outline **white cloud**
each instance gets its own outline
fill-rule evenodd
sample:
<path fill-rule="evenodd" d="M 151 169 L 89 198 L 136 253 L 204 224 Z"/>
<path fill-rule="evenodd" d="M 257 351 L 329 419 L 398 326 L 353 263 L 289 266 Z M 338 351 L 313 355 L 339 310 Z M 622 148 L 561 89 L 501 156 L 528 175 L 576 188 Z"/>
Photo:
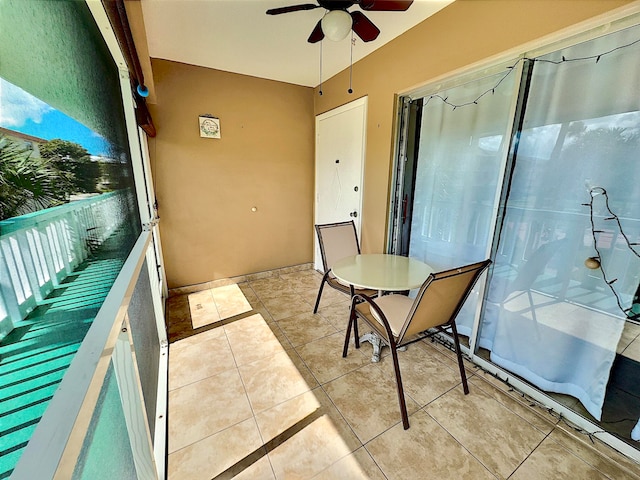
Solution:
<path fill-rule="evenodd" d="M 54 109 L 53 108 L 16 86 L 0 78 L 0 125 L 7 127 L 13 127 L 22 126 L 28 118 L 36 123 L 41 123 L 44 114 Z"/>

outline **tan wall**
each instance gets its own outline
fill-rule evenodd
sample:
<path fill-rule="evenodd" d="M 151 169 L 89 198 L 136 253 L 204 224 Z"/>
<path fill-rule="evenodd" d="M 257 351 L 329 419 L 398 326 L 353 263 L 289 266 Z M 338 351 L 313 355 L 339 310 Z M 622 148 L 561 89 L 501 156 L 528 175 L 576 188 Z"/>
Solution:
<path fill-rule="evenodd" d="M 150 150 L 159 208 L 161 238 L 169 288 L 198 283 L 312 261 L 313 243 L 314 116 L 312 89 L 283 83 L 166 61 L 153 59 L 152 64 L 157 101 L 150 109 L 158 133 L 156 138 L 150 140 Z M 202 114 L 211 114 L 221 119 L 221 139 L 199 138 L 198 116 Z"/>
<path fill-rule="evenodd" d="M 435 78 L 511 49 L 631 2 L 619 0 L 458 0 L 452 4 L 354 65 L 353 72 L 353 95 L 348 94 L 348 71 L 344 71 L 323 84 L 323 96 L 315 95 L 315 115 L 320 114 L 364 95 L 368 95 L 368 118 L 361 243 L 363 252 L 382 252 L 386 246 L 390 174 L 392 168 L 395 95 Z"/>

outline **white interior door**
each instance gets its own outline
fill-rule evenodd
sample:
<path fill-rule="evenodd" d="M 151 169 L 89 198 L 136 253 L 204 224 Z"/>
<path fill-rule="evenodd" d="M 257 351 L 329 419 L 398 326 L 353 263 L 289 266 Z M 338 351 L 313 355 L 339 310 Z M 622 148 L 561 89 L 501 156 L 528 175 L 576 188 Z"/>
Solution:
<path fill-rule="evenodd" d="M 358 234 L 360 239 L 362 191 L 365 144 L 367 98 L 363 97 L 316 117 L 316 168 L 315 201 L 315 223 L 320 224 L 354 220 Z M 322 262 L 317 238 L 314 233 L 315 243 L 314 268 L 322 271 Z"/>

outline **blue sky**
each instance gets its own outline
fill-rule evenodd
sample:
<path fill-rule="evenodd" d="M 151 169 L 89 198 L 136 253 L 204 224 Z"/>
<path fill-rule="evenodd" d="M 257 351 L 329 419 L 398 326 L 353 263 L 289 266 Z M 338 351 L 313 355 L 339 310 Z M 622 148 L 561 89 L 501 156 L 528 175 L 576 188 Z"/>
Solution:
<path fill-rule="evenodd" d="M 99 135 L 75 120 L 50 106 L 16 86 L 0 78 L 0 126 L 15 131 L 49 140 L 56 138 L 62 139 L 80 144 L 93 155 L 107 155 L 108 149 L 108 143 Z"/>

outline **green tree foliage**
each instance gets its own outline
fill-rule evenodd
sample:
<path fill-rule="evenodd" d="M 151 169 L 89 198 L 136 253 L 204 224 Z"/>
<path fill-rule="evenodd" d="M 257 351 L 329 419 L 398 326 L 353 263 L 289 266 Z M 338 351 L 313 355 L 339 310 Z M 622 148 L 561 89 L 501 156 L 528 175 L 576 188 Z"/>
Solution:
<path fill-rule="evenodd" d="M 554 194 L 562 198 L 568 192 L 587 191 L 586 179 L 594 186 L 605 188 L 608 192 L 612 207 L 618 215 L 634 217 L 637 213 L 640 191 L 635 182 L 636 176 L 632 173 L 637 170 L 638 154 L 640 147 L 640 134 L 621 127 L 582 129 L 567 137 L 561 155 L 553 168 L 556 188 Z M 579 210 L 584 199 L 571 199 L 575 205 Z M 570 199 L 565 199 L 565 203 Z"/>
<path fill-rule="evenodd" d="M 72 175 L 60 171 L 52 160 L 35 156 L 21 144 L 13 142 L 6 137 L 0 136 L 0 220 L 1 220 L 55 206 L 66 202 L 71 185 L 70 179 Z"/>
<path fill-rule="evenodd" d="M 40 146 L 40 153 L 43 158 L 50 159 L 55 162 L 59 169 L 72 175 L 73 193 L 93 193 L 98 191 L 97 186 L 100 181 L 101 173 L 101 169 L 99 163 L 91 160 L 89 153 L 85 148 L 76 143 L 59 139 L 53 139 Z"/>
<path fill-rule="evenodd" d="M 71 158 L 77 160 L 79 160 L 89 156 L 89 152 L 82 146 L 76 143 L 59 139 L 53 139 L 39 146 L 40 154 L 43 158 Z"/>

